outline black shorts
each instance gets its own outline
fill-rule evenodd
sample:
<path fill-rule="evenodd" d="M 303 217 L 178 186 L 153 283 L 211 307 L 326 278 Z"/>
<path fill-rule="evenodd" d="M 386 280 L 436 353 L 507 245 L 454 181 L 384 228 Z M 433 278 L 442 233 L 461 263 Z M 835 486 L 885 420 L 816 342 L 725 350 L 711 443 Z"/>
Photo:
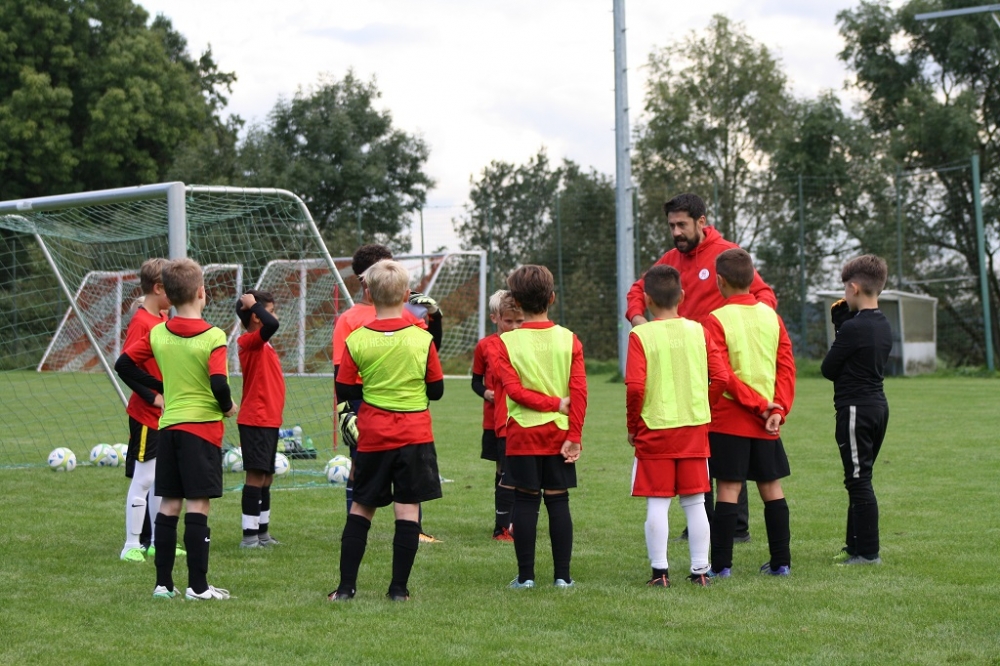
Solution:
<path fill-rule="evenodd" d="M 576 487 L 577 483 L 575 463 L 567 463 L 561 454 L 545 455 L 507 456 L 502 484 L 525 490 L 536 491 L 543 489 L 550 490 L 563 490 Z"/>
<path fill-rule="evenodd" d="M 713 478 L 725 481 L 750 481 L 767 482 L 790 476 L 790 471 L 787 457 L 780 438 L 773 440 L 751 438 L 719 433 L 709 433 L 711 455 L 708 465 Z"/>
<path fill-rule="evenodd" d="M 221 497 L 223 493 L 222 458 L 221 448 L 191 433 L 175 429 L 160 430 L 159 445 L 159 452 L 154 485 L 156 495 L 166 498 L 200 499 Z"/>
<path fill-rule="evenodd" d="M 128 479 L 134 477 L 135 462 L 145 462 L 155 459 L 157 454 L 157 446 L 159 431 L 144 425 L 130 416 L 129 421 L 130 436 L 128 444 L 125 465 L 125 475 Z"/>
<path fill-rule="evenodd" d="M 278 442 L 278 428 L 259 427 L 239 424 L 238 427 L 244 470 L 250 470 L 273 474 L 275 470 L 274 465 Z"/>
<path fill-rule="evenodd" d="M 505 456 L 505 438 L 497 438 L 494 430 L 483 429 L 482 442 L 481 459 L 500 462 L 502 469 Z"/>
<path fill-rule="evenodd" d="M 361 505 L 372 507 L 384 507 L 394 502 L 404 504 L 415 504 L 441 498 L 442 493 L 434 443 L 409 445 L 385 451 L 369 452 L 359 452 L 355 454 L 353 470 L 354 478 L 353 501 Z"/>

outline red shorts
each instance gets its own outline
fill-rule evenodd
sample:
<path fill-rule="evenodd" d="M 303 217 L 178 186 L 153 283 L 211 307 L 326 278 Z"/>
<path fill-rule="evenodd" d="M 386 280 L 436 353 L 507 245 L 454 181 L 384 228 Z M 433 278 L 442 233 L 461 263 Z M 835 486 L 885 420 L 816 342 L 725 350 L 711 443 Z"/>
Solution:
<path fill-rule="evenodd" d="M 632 496 L 647 497 L 673 497 L 679 495 L 690 495 L 711 491 L 708 469 L 708 460 L 704 458 L 671 458 L 641 459 L 635 458 L 634 463 L 632 481 Z"/>

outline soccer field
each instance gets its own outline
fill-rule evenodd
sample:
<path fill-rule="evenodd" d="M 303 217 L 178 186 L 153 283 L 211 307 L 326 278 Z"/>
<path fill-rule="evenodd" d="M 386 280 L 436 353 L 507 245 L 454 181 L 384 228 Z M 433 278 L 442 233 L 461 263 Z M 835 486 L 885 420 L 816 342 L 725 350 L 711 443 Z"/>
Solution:
<path fill-rule="evenodd" d="M 873 482 L 880 501 L 884 566 L 844 569 L 831 564 L 842 543 L 847 498 L 833 435 L 832 387 L 825 379 L 801 378 L 795 407 L 782 433 L 793 471 L 785 486 L 791 512 L 793 574 L 785 580 L 759 576 L 756 569 L 768 559 L 760 499 L 751 495 L 751 543 L 735 546 L 733 577 L 703 589 L 687 584 L 687 543 L 671 542 L 672 589 L 645 588 L 649 572 L 643 536 L 644 501 L 628 497 L 631 455 L 624 433 L 624 386 L 593 375 L 578 488 L 570 494 L 575 527 L 574 589 L 508 590 L 505 585 L 517 573 L 512 545 L 492 541 L 492 464 L 479 459 L 481 410 L 466 380 L 448 380 L 444 399 L 433 407 L 440 468 L 447 479 L 443 499 L 425 505 L 425 528 L 444 542 L 420 547 L 410 584 L 410 603 L 393 605 L 383 597 L 389 581 L 393 521 L 389 509 L 376 514 L 354 602 L 330 605 L 325 595 L 336 586 L 339 542 L 345 512 L 343 491 L 326 485 L 282 490 L 273 493 L 272 531 L 285 545 L 264 551 L 240 551 L 240 495 L 232 491 L 213 503 L 210 582 L 234 593 L 231 601 L 202 603 L 152 599 L 154 565 L 121 563 L 125 479 L 120 469 L 80 468 L 66 475 L 40 467 L 0 470 L 3 536 L 0 540 L 1 664 L 156 664 L 525 663 L 999 664 L 1000 660 L 997 561 L 1000 544 L 996 483 L 1000 476 L 998 382 L 989 379 L 911 378 L 886 381 L 892 417 Z M 539 524 L 538 581 L 551 580 L 545 510 Z M 671 506 L 671 533 L 681 532 L 684 512 Z M 181 588 L 187 579 L 181 560 L 175 574 Z"/>

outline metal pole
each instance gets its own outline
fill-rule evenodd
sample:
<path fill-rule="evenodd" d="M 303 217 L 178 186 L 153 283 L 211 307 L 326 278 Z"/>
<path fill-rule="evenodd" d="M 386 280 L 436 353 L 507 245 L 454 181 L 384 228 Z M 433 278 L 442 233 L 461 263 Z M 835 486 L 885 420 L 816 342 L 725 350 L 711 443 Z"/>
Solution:
<path fill-rule="evenodd" d="M 618 326 L 618 357 L 620 374 L 624 376 L 628 344 L 629 328 L 623 324 L 627 308 L 627 294 L 635 278 L 632 199 L 630 191 L 632 183 L 630 159 L 630 129 L 628 111 L 625 17 L 624 0 L 613 0 L 615 82 L 616 191 L 616 231 Z"/>
<path fill-rule="evenodd" d="M 808 349 L 807 338 L 807 293 L 805 259 L 805 213 L 803 189 L 803 176 L 799 173 L 798 178 L 799 222 L 799 253 L 800 275 L 800 342 L 801 346 L 800 353 L 804 353 Z"/>
<path fill-rule="evenodd" d="M 564 311 L 564 302 L 568 295 L 565 292 L 563 281 L 563 256 L 561 228 L 561 202 L 559 193 L 557 191 L 556 196 L 556 217 L 555 215 L 557 238 L 557 272 L 559 296 L 558 298 L 559 312 L 559 323 L 565 327 L 566 321 Z"/>
<path fill-rule="evenodd" d="M 166 192 L 168 224 L 168 251 L 170 259 L 187 258 L 186 196 L 186 186 L 182 183 L 176 182 L 169 185 Z"/>
<path fill-rule="evenodd" d="M 979 273 L 984 324 L 985 351 L 987 368 L 990 372 L 994 371 L 994 363 L 992 326 L 987 268 L 985 252 L 985 239 L 984 224 L 980 188 L 980 159 L 978 153 L 971 156 L 971 164 L 973 184 L 973 199 L 975 211 Z"/>
<path fill-rule="evenodd" d="M 903 290 L 903 254 L 902 247 L 903 243 L 902 238 L 902 193 L 901 189 L 902 177 L 901 167 L 898 163 L 896 166 L 896 189 L 897 227 L 896 231 L 897 239 L 897 273 L 896 286 L 898 290 Z"/>

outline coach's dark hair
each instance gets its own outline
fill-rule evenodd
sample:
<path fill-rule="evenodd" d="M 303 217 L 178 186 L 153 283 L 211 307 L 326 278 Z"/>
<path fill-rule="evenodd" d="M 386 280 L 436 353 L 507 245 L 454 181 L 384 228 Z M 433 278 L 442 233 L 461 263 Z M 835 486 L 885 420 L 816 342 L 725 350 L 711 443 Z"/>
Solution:
<path fill-rule="evenodd" d="M 269 292 L 252 289 L 248 289 L 243 293 L 253 295 L 257 302 L 263 305 L 272 304 L 275 302 L 273 295 Z M 237 299 L 236 308 L 237 314 L 244 328 L 248 328 L 251 320 L 252 312 L 250 309 L 243 309 L 241 301 Z"/>
<path fill-rule="evenodd" d="M 552 274 L 546 266 L 529 264 L 520 267 L 513 271 L 507 278 L 507 284 L 512 296 L 524 312 L 530 314 L 539 314 L 547 312 L 554 289 L 554 279 Z"/>
<path fill-rule="evenodd" d="M 887 280 L 887 264 L 884 259 L 876 255 L 869 254 L 860 256 L 847 262 L 842 271 L 842 282 L 846 285 L 849 281 L 857 284 L 863 293 L 869 296 L 876 296 L 881 293 Z"/>
<path fill-rule="evenodd" d="M 716 273 L 723 278 L 732 286 L 737 289 L 748 289 L 753 282 L 755 270 L 752 259 L 749 254 L 741 248 L 732 248 L 719 254 L 716 259 Z"/>
<path fill-rule="evenodd" d="M 664 203 L 663 207 L 664 213 L 668 215 L 672 212 L 685 212 L 689 214 L 693 220 L 697 221 L 698 219 L 707 215 L 707 211 L 705 203 L 698 195 L 691 193 L 684 193 L 676 196 Z"/>
<path fill-rule="evenodd" d="M 679 303 L 681 298 L 681 288 L 680 275 L 676 268 L 665 264 L 659 264 L 651 267 L 646 273 L 643 279 L 644 283 L 644 291 L 658 307 L 668 309 L 676 307 Z"/>
<path fill-rule="evenodd" d="M 355 275 L 359 277 L 373 265 L 379 261 L 393 258 L 391 251 L 385 245 L 377 244 L 367 244 L 358 248 L 355 252 L 352 258 L 352 269 Z"/>

